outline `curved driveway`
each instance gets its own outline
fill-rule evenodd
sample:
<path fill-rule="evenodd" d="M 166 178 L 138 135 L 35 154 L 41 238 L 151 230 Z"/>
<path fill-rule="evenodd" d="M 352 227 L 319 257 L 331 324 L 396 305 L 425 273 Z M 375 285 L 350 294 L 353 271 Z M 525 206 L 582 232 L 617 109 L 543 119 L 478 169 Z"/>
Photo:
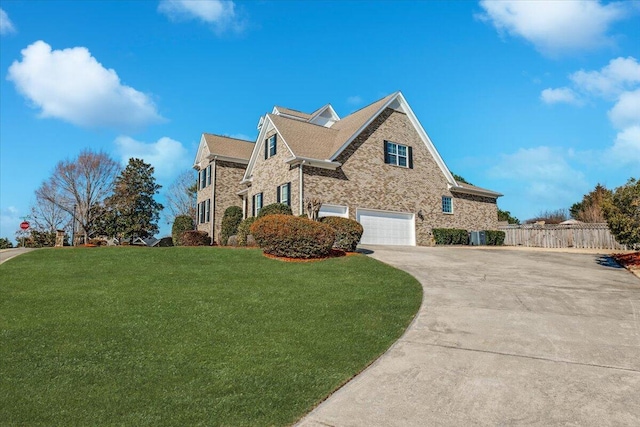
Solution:
<path fill-rule="evenodd" d="M 418 316 L 402 338 L 383 356 L 365 371 L 334 394 L 300 422 L 301 426 L 324 426 L 539 425 L 640 425 L 640 279 L 598 255 L 475 248 L 371 247 L 373 257 L 411 273 L 424 285 L 424 300 Z"/>

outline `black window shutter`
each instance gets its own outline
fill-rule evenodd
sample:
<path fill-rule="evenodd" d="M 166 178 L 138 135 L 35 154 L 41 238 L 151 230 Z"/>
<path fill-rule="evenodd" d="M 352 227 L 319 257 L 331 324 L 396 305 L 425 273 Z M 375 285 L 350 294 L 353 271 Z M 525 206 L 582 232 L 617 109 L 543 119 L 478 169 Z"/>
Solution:
<path fill-rule="evenodd" d="M 273 155 L 277 154 L 276 153 L 277 147 L 277 134 L 276 134 L 272 137 L 274 138 L 274 142 Z"/>
<path fill-rule="evenodd" d="M 277 203 L 280 203 L 281 201 L 281 186 L 277 187 Z"/>
<path fill-rule="evenodd" d="M 388 164 L 390 162 L 388 154 L 389 149 L 388 147 L 389 143 L 386 141 L 384 141 L 384 162 Z"/>
<path fill-rule="evenodd" d="M 264 143 L 265 147 L 264 157 L 265 161 L 268 157 L 269 149 L 269 139 L 266 139 Z"/>
<path fill-rule="evenodd" d="M 414 165 L 413 164 L 413 150 L 411 146 L 407 147 L 408 151 L 408 165 L 410 169 L 413 169 Z"/>
<path fill-rule="evenodd" d="M 290 182 L 286 184 L 287 186 L 287 198 L 288 196 L 287 203 L 290 207 L 291 205 L 291 197 L 292 199 L 291 192 L 291 184 Z"/>

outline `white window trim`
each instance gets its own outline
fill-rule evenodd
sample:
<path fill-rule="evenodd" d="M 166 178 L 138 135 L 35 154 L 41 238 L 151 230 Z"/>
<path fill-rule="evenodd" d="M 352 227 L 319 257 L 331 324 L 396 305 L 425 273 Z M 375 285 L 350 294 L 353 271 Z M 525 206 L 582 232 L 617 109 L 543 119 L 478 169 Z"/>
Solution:
<path fill-rule="evenodd" d="M 279 199 L 281 204 L 285 204 L 289 206 L 291 206 L 291 198 L 290 183 L 287 183 L 283 184 L 278 187 Z M 289 191 L 287 195 L 287 199 L 286 204 L 283 200 L 283 191 L 284 189 L 288 189 Z"/>
<path fill-rule="evenodd" d="M 452 215 L 453 215 L 454 211 L 454 209 L 453 198 L 450 196 L 442 196 L 441 201 L 441 209 L 443 214 Z M 451 211 L 449 212 L 444 210 L 444 199 L 447 198 L 448 198 L 450 202 L 449 204 L 450 204 Z"/>
<path fill-rule="evenodd" d="M 267 158 L 270 158 L 276 155 L 277 151 L 277 146 L 276 148 L 277 142 L 277 138 L 275 133 L 268 138 L 267 137 L 268 150 L 267 148 L 268 156 Z M 275 151 L 276 152 L 272 154 L 272 140 L 273 142 L 273 151 Z"/>
<path fill-rule="evenodd" d="M 407 145 L 394 142 L 390 141 L 386 141 L 387 147 L 392 148 L 390 147 L 395 146 L 395 153 L 390 153 L 384 152 L 385 160 L 389 155 L 393 155 L 396 159 L 396 163 L 385 163 L 391 165 L 405 168 L 409 168 L 409 148 Z M 398 152 L 398 147 L 405 147 L 405 155 L 400 155 Z M 405 165 L 401 165 L 399 161 L 401 157 L 405 159 Z"/>

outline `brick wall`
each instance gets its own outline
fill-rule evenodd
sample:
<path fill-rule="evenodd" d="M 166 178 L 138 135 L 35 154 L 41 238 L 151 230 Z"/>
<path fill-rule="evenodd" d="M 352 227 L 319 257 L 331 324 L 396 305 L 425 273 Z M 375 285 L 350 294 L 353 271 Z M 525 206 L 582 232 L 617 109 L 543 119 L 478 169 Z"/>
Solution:
<path fill-rule="evenodd" d="M 304 197 L 319 196 L 324 203 L 348 205 L 350 218 L 355 219 L 356 207 L 414 213 L 423 210 L 424 220 L 416 217 L 416 240 L 418 245 L 428 245 L 431 241 L 431 228 L 495 229 L 497 225 L 497 207 L 495 199 L 449 192 L 445 177 L 405 114 L 387 108 L 336 160 L 343 165 L 335 171 L 304 166 Z M 413 150 L 413 169 L 384 164 L 384 140 L 410 146 Z M 442 213 L 442 196 L 453 197 L 453 214 Z"/>

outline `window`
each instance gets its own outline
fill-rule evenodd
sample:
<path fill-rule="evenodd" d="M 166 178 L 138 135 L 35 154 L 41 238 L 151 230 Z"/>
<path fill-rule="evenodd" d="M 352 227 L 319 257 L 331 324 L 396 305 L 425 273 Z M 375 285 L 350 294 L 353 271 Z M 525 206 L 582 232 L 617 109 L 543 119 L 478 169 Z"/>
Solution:
<path fill-rule="evenodd" d="M 206 179 L 206 169 L 204 169 L 199 171 L 199 190 L 204 188 L 205 187 Z"/>
<path fill-rule="evenodd" d="M 413 168 L 413 164 L 412 147 L 387 141 L 384 141 L 384 155 L 385 163 L 402 167 Z"/>
<path fill-rule="evenodd" d="M 260 194 L 255 194 L 253 197 L 253 208 L 252 213 L 253 211 L 253 216 L 256 217 L 263 206 L 263 193 L 258 193 Z"/>
<path fill-rule="evenodd" d="M 277 202 L 280 203 L 287 204 L 285 205 L 291 206 L 291 199 L 290 195 L 291 183 L 287 183 L 282 185 L 277 188 Z"/>
<path fill-rule="evenodd" d="M 442 199 L 442 212 L 452 214 L 453 212 L 452 198 L 451 197 L 443 196 Z"/>
<path fill-rule="evenodd" d="M 277 134 L 274 134 L 265 141 L 265 159 L 266 159 L 275 155 L 277 150 L 276 151 L 277 139 Z"/>
<path fill-rule="evenodd" d="M 199 203 L 197 207 L 198 209 L 197 218 L 198 216 L 198 223 L 202 224 L 210 221 L 210 199 L 208 199 L 204 201 Z"/>
<path fill-rule="evenodd" d="M 211 171 L 212 173 L 212 168 L 211 164 L 207 167 L 206 172 L 206 184 L 207 186 L 211 185 L 212 180 Z"/>

